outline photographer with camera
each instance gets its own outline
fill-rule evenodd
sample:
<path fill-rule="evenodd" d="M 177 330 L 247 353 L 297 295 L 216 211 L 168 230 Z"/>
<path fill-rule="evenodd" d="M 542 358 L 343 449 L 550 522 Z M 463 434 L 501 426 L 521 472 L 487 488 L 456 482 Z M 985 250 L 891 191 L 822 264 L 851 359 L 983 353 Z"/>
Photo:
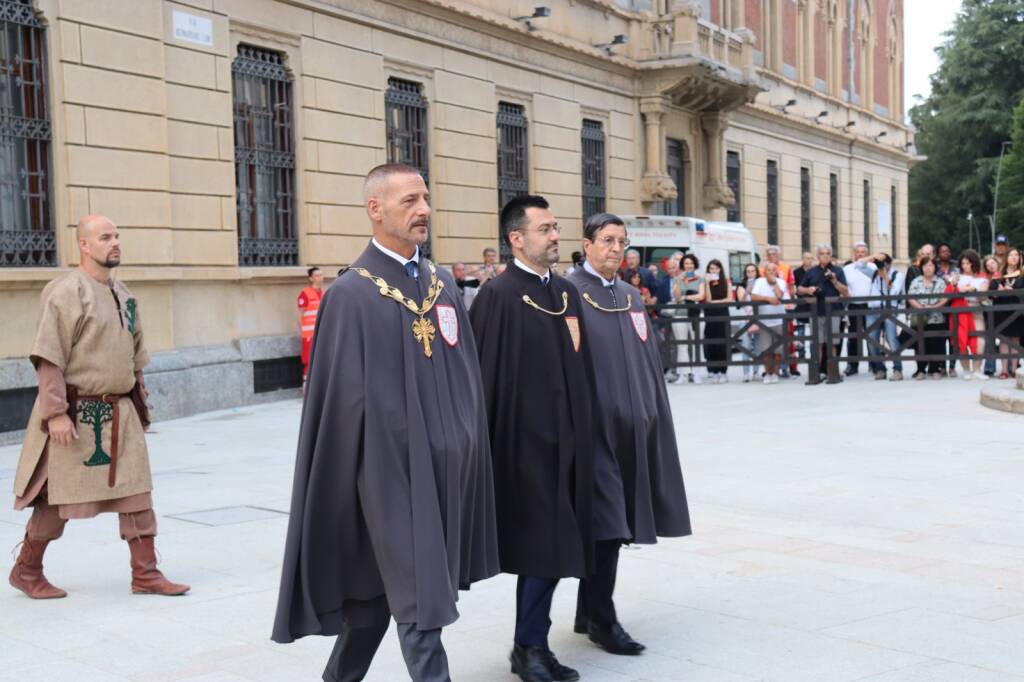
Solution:
<path fill-rule="evenodd" d="M 823 244 L 817 247 L 818 264 L 811 268 L 804 277 L 802 285 L 797 287 L 797 295 L 804 297 L 811 297 L 807 300 L 815 316 L 818 337 L 821 341 L 818 372 L 823 380 L 827 378 L 827 356 L 825 344 L 829 332 L 833 335 L 835 346 L 835 354 L 839 354 L 839 340 L 835 338 L 839 331 L 839 317 L 833 313 L 843 307 L 839 301 L 827 302 L 828 298 L 846 297 L 850 295 L 843 270 L 832 263 L 833 250 L 831 246 Z"/>
<path fill-rule="evenodd" d="M 878 253 L 861 260 L 856 267 L 865 274 L 870 273 L 871 281 L 870 297 L 885 297 L 882 301 L 871 301 L 867 303 L 868 309 L 889 309 L 899 307 L 898 302 L 891 299 L 892 296 L 902 294 L 904 290 L 904 277 L 902 273 L 892 268 L 892 257 L 885 253 Z M 867 314 L 864 326 L 868 331 L 868 355 L 882 355 L 881 338 L 884 330 L 886 342 L 891 351 L 899 348 L 899 334 L 895 318 L 890 315 L 884 318 L 881 324 L 877 324 L 880 315 Z M 870 361 L 869 366 L 876 380 L 883 380 L 887 378 L 885 363 L 881 361 Z M 900 382 L 903 378 L 901 361 L 897 355 L 893 361 L 893 371 L 890 380 Z"/>

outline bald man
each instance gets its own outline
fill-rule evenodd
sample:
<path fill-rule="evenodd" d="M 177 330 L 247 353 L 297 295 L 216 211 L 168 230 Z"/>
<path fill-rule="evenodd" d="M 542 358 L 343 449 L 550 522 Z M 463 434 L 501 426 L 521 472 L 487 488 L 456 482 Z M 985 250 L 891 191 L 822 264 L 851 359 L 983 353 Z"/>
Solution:
<path fill-rule="evenodd" d="M 148 362 L 136 298 L 124 284 L 114 278 L 111 271 L 120 264 L 121 253 L 117 225 L 104 216 L 86 216 L 75 229 L 80 255 L 80 266 L 50 282 L 43 290 L 41 316 L 29 358 L 37 370 L 39 389 L 27 428 L 15 479 L 15 509 L 33 508 L 18 558 L 10 574 L 10 584 L 34 600 L 66 597 L 66 592 L 49 583 L 43 572 L 43 556 L 49 543 L 61 537 L 67 519 L 90 518 L 104 512 L 118 512 L 121 538 L 129 544 L 132 592 L 136 594 L 183 595 L 190 587 L 170 582 L 157 568 L 154 544 L 156 521 L 152 506 L 150 469 L 144 434 L 149 421 L 142 371 Z"/>

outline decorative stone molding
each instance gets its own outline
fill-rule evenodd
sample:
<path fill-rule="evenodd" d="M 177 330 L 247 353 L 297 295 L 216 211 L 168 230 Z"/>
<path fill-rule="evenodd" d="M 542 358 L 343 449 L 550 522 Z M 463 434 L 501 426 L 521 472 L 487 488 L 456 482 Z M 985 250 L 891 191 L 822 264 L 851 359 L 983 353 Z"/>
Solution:
<path fill-rule="evenodd" d="M 708 180 L 703 187 L 703 205 L 705 210 L 709 211 L 721 208 L 727 208 L 735 204 L 735 197 L 733 192 L 724 181 L 720 180 Z"/>
<path fill-rule="evenodd" d="M 641 181 L 640 193 L 642 202 L 654 203 L 675 200 L 678 195 L 678 189 L 673 181 L 664 171 L 657 173 L 645 174 Z"/>
<path fill-rule="evenodd" d="M 698 0 L 674 0 L 671 6 L 671 14 L 678 16 L 681 15 L 691 17 L 695 19 L 701 18 L 703 13 L 703 3 Z"/>
<path fill-rule="evenodd" d="M 734 34 L 742 41 L 744 45 L 756 45 L 756 36 L 752 29 L 741 27 L 734 30 Z"/>

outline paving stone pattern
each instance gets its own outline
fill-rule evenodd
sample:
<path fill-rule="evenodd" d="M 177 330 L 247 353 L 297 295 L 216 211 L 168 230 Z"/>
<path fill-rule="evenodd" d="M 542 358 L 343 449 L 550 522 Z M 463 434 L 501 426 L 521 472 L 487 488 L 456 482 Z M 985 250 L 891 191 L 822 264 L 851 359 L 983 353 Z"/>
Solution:
<path fill-rule="evenodd" d="M 960 381 L 880 383 L 862 375 L 837 386 L 710 384 L 670 387 L 696 535 L 622 552 L 617 600 L 621 621 L 649 650 L 636 659 L 610 656 L 571 632 L 576 582 L 566 580 L 556 593 L 551 644 L 563 662 L 579 669 L 585 681 L 919 681 L 1024 679 L 1024 418 L 980 406 L 978 385 Z M 289 500 L 299 403 L 289 401 L 159 423 L 150 438 L 160 527 L 158 545 L 168 577 L 194 585 L 192 595 L 174 599 L 130 595 L 128 553 L 113 516 L 73 522 L 47 555 L 47 575 L 71 595 L 62 601 L 32 602 L 7 586 L 0 588 L 0 680 L 36 681 L 275 682 L 318 680 L 333 642 L 313 637 L 285 647 L 269 641 L 280 569 Z M 460 601 L 461 619 L 444 634 L 455 681 L 512 680 L 506 659 L 512 637 L 514 578 L 504 575 L 473 587 Z M 393 630 L 384 642 L 367 679 L 380 682 L 407 679 Z M 0 547 L 14 547 L 28 515 L 12 511 L 9 491 L 0 511 Z M 0 448 L 0 481 L 10 486 L 18 448 Z"/>

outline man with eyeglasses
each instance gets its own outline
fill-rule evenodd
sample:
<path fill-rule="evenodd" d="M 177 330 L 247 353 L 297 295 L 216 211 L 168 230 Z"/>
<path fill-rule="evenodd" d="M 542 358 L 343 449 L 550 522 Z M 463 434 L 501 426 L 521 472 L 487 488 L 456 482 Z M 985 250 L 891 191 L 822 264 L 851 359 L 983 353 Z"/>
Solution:
<path fill-rule="evenodd" d="M 591 371 L 584 347 L 588 340 L 581 319 L 581 296 L 571 283 L 551 270 L 559 259 L 560 229 L 543 196 L 521 196 L 508 201 L 500 216 L 501 235 L 515 257 L 505 272 L 481 288 L 470 314 L 480 359 L 494 466 L 495 502 L 501 571 L 518 575 L 516 624 L 511 658 L 512 671 L 526 682 L 572 681 L 580 677 L 576 671 L 560 664 L 549 648 L 550 606 L 559 578 L 587 576 L 593 557 L 591 508 L 593 495 L 592 460 L 594 452 L 591 406 Z"/>
<path fill-rule="evenodd" d="M 586 257 L 583 267 L 568 277 L 583 297 L 583 319 L 588 335 L 584 350 L 596 372 L 593 379 L 595 423 L 593 530 L 595 542 L 594 571 L 579 583 L 575 630 L 614 655 L 637 655 L 646 648 L 631 638 L 619 622 L 613 600 L 620 548 L 623 543 L 654 544 L 658 537 L 679 537 L 692 533 L 671 412 L 658 347 L 640 292 L 617 277 L 617 267 L 629 242 L 623 221 L 613 214 L 603 213 L 590 217 L 584 226 L 583 247 Z"/>
<path fill-rule="evenodd" d="M 157 527 L 151 496 L 152 482 L 144 432 L 150 423 L 142 372 L 150 360 L 144 342 L 137 298 L 111 271 L 122 262 L 118 227 L 104 215 L 84 217 L 75 228 L 80 260 L 78 267 L 50 282 L 42 292 L 42 310 L 30 356 L 38 376 L 38 395 L 29 420 L 15 479 L 15 509 L 33 508 L 19 554 L 8 581 L 32 599 L 64 598 L 67 593 L 49 583 L 43 572 L 43 555 L 49 543 L 61 537 L 68 519 L 92 518 L 101 513 L 118 513 L 121 538 L 128 542 L 131 559 L 131 589 L 134 594 L 184 595 L 190 586 L 170 582 L 158 569 L 154 543 Z"/>

